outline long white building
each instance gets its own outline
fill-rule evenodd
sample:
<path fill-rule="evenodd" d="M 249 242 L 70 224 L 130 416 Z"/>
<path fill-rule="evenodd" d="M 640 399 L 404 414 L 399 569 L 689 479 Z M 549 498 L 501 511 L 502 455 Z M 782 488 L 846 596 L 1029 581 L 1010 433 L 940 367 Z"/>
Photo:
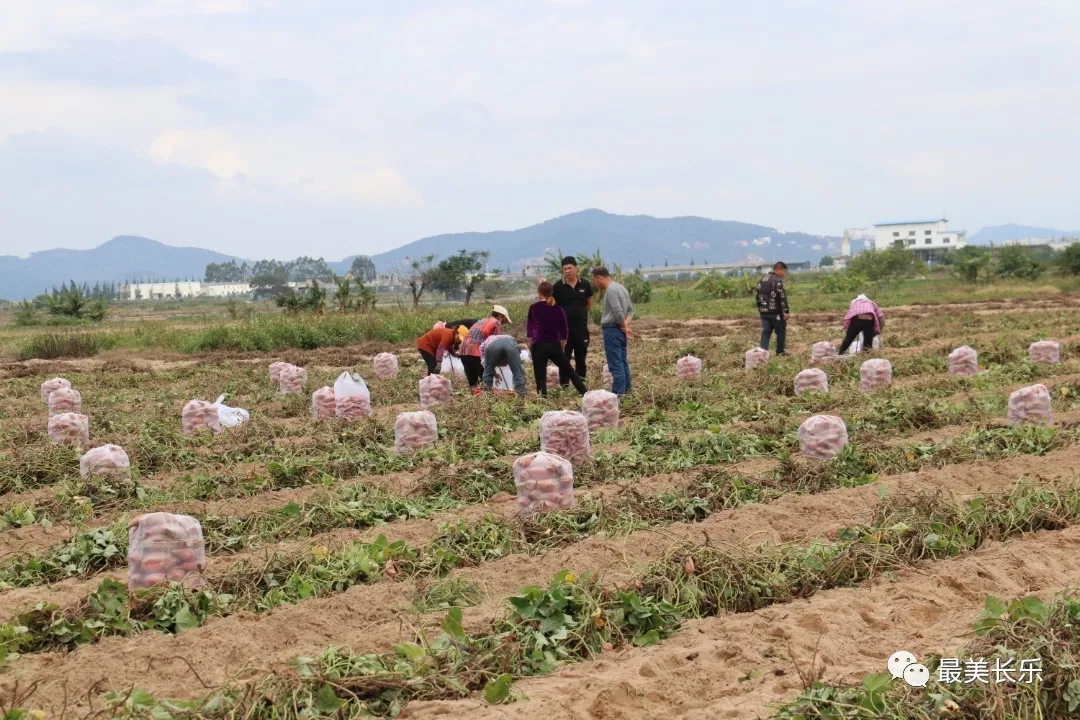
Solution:
<path fill-rule="evenodd" d="M 887 249 L 899 242 L 906 248 L 921 253 L 932 251 L 946 251 L 966 246 L 966 230 L 949 230 L 947 218 L 878 223 L 874 224 L 874 247 L 879 250 Z"/>

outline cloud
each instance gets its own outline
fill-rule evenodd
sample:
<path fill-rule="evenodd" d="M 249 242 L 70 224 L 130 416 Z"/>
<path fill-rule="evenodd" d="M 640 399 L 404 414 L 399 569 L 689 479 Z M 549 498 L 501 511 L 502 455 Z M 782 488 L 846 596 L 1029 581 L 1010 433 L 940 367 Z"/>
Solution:
<path fill-rule="evenodd" d="M 218 78 L 222 73 L 221 69 L 210 63 L 198 60 L 182 51 L 153 39 L 106 40 L 94 38 L 77 40 L 58 49 L 0 53 L 0 70 L 17 71 L 45 81 L 72 83 L 105 88 L 137 86 L 150 87 L 168 85 L 175 86 L 194 81 Z"/>
<path fill-rule="evenodd" d="M 423 203 L 422 198 L 409 184 L 399 171 L 390 167 L 380 167 L 366 173 L 348 173 L 317 180 L 304 178 L 294 185 L 310 199 L 322 202 L 353 202 L 358 200 L 364 203 L 390 207 L 413 208 L 421 207 Z"/>
<path fill-rule="evenodd" d="M 284 123 L 299 123 L 311 120 L 319 103 L 317 95 L 303 82 L 279 78 L 260 79 L 250 86 L 233 79 L 221 82 L 204 91 L 181 96 L 179 102 L 181 106 L 198 114 L 214 125 L 227 124 L 245 124 L 268 125 Z"/>
<path fill-rule="evenodd" d="M 222 130 L 183 130 L 164 133 L 153 141 L 149 149 L 149 156 L 158 162 L 169 163 L 205 170 L 222 179 L 228 179 L 247 171 L 248 164 L 236 149 L 230 136 Z"/>

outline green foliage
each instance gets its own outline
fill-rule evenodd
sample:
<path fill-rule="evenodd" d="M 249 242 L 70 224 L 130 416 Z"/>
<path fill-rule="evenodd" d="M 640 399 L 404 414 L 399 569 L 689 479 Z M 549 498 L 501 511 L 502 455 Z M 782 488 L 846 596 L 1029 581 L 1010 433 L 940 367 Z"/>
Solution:
<path fill-rule="evenodd" d="M 635 305 L 642 305 L 647 303 L 651 300 L 652 290 L 651 284 L 641 275 L 640 271 L 636 270 L 634 272 L 623 277 L 622 282 L 627 289 L 630 296 L 631 302 Z"/>
<path fill-rule="evenodd" d="M 726 276 L 711 273 L 700 278 L 694 285 L 692 289 L 703 294 L 701 295 L 708 299 L 725 299 L 735 297 L 738 293 L 738 288 L 734 281 Z"/>
<path fill-rule="evenodd" d="M 20 360 L 74 358 L 91 357 L 114 346 L 112 340 L 108 335 L 86 332 L 49 332 L 31 336 L 19 349 L 18 356 Z"/>
<path fill-rule="evenodd" d="M 375 266 L 371 258 L 366 255 L 359 255 L 353 259 L 350 268 L 350 273 L 353 279 L 360 283 L 367 283 L 374 282 L 377 278 L 377 274 Z"/>
<path fill-rule="evenodd" d="M 954 274 L 963 281 L 973 283 L 984 278 L 989 271 L 991 260 L 990 253 L 984 248 L 970 245 L 948 253 Z"/>
<path fill-rule="evenodd" d="M 506 281 L 502 279 L 501 273 L 497 270 L 488 274 L 487 278 L 481 283 L 481 291 L 485 300 L 494 300 L 502 297 L 506 295 L 509 287 Z"/>
<path fill-rule="evenodd" d="M 1063 251 L 1060 260 L 1060 265 L 1064 273 L 1072 275 L 1080 275 L 1080 242 L 1074 242 Z"/>
<path fill-rule="evenodd" d="M 835 262 L 833 257 L 829 255 L 826 255 L 821 258 L 819 265 L 821 267 L 831 267 Z"/>
<path fill-rule="evenodd" d="M 430 286 L 432 278 L 431 274 L 436 260 L 436 255 L 431 254 L 418 258 L 406 258 L 402 270 L 402 275 L 410 290 L 414 309 L 418 307 L 421 298 L 425 290 Z"/>
<path fill-rule="evenodd" d="M 204 281 L 208 283 L 237 283 L 245 281 L 249 279 L 251 275 L 251 271 L 246 262 L 238 265 L 234 259 L 224 263 L 210 263 L 206 266 L 204 276 Z"/>
<path fill-rule="evenodd" d="M 476 289 L 486 278 L 485 267 L 490 251 L 471 251 L 461 250 L 459 253 L 443 260 L 427 273 L 426 284 L 435 290 L 443 292 L 448 299 L 454 299 L 463 295 L 465 304 L 469 304 Z"/>
<path fill-rule="evenodd" d="M 89 289 L 85 284 L 80 287 L 73 281 L 58 289 L 54 289 L 51 294 L 44 294 L 35 299 L 35 305 L 44 308 L 50 316 L 68 318 L 80 320 L 84 319 L 96 322 L 104 320 L 108 312 L 108 304 L 102 297 L 92 298 Z M 33 317 L 22 309 L 22 316 L 25 319 Z"/>
<path fill-rule="evenodd" d="M 868 279 L 864 276 L 850 271 L 839 273 L 833 273 L 823 276 L 819 281 L 817 287 L 818 291 L 829 294 L 843 293 L 848 294 L 856 293 L 865 289 L 869 283 Z"/>
<path fill-rule="evenodd" d="M 908 277 L 912 277 L 924 270 L 925 266 L 915 253 L 899 247 L 894 247 L 884 250 L 869 250 L 855 255 L 849 263 L 848 268 L 853 274 L 865 276 L 870 282 L 889 282 Z"/>
<path fill-rule="evenodd" d="M 37 308 L 33 302 L 24 300 L 17 304 L 13 317 L 13 324 L 18 327 L 27 327 L 37 324 Z"/>
<path fill-rule="evenodd" d="M 1034 259 L 1028 248 L 1018 245 L 1008 245 L 998 249 L 995 254 L 993 270 L 994 274 L 999 277 L 1026 279 L 1036 279 L 1043 271 L 1043 265 Z"/>

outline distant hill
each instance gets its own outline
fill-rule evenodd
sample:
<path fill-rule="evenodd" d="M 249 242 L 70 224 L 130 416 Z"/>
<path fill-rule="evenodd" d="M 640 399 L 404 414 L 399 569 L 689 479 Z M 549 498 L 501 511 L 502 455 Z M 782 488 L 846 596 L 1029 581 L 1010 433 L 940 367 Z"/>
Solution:
<path fill-rule="evenodd" d="M 590 254 L 599 249 L 603 256 L 625 267 L 670 265 L 736 262 L 751 256 L 770 262 L 776 260 L 815 261 L 825 254 L 837 254 L 840 239 L 778 230 L 767 226 L 694 217 L 663 218 L 613 215 L 599 210 L 586 210 L 517 230 L 439 235 L 421 239 L 391 251 L 372 256 L 379 272 L 398 268 L 405 258 L 434 254 L 442 258 L 465 250 L 490 250 L 490 266 L 518 271 L 524 264 L 542 259 L 549 250 Z M 172 247 L 150 239 L 133 236 L 119 236 L 92 250 L 51 250 L 34 253 L 27 259 L 0 255 L 0 298 L 15 299 L 31 298 L 70 279 L 79 283 L 114 282 L 145 278 L 159 280 L 202 279 L 207 264 L 242 260 L 204 249 Z M 354 255 L 328 265 L 341 275 L 349 271 Z"/>
<path fill-rule="evenodd" d="M 146 277 L 153 279 L 203 278 L 206 264 L 231 260 L 230 256 L 204 249 L 172 247 L 150 239 L 134 236 L 119 236 L 91 250 L 56 249 L 33 253 L 27 258 L 0 255 L 0 297 L 11 300 L 30 298 L 70 280 L 80 283 L 115 282 Z"/>
<path fill-rule="evenodd" d="M 833 243 L 832 253 L 838 252 L 839 238 L 780 231 L 766 226 L 696 217 L 659 218 L 648 216 L 623 216 L 590 209 L 513 231 L 477 232 L 439 235 L 418 240 L 393 250 L 372 256 L 376 267 L 381 272 L 398 267 L 406 257 L 420 257 L 430 254 L 446 257 L 462 249 L 491 251 L 490 263 L 493 267 L 518 269 L 523 261 L 541 258 L 550 250 L 562 249 L 566 253 L 591 253 L 599 249 L 602 255 L 628 269 L 640 264 L 648 267 L 669 264 L 737 262 L 752 253 L 767 260 L 815 260 L 830 252 L 829 243 Z M 351 263 L 351 256 L 338 265 L 344 269 Z"/>
<path fill-rule="evenodd" d="M 1011 241 L 1030 238 L 1047 239 L 1070 237 L 1080 237 L 1080 231 L 1068 231 L 1039 227 L 1014 224 L 1006 224 L 1004 225 L 984 227 L 968 237 L 968 242 L 974 244 L 999 244 Z"/>

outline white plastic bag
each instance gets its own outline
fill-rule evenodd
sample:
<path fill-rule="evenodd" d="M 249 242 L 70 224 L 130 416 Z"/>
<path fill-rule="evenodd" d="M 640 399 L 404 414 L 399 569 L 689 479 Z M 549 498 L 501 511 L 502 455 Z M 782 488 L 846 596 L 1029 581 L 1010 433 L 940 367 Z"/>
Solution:
<path fill-rule="evenodd" d="M 66 379 L 57 377 L 43 382 L 40 388 L 40 392 L 42 401 L 47 403 L 51 393 L 62 388 L 69 389 L 73 385 Z"/>
<path fill-rule="evenodd" d="M 602 381 L 606 389 L 610 391 L 613 386 L 613 377 L 607 364 L 605 364 L 602 369 Z"/>
<path fill-rule="evenodd" d="M 48 407 L 50 416 L 58 414 L 71 413 L 80 413 L 82 409 L 82 397 L 80 392 L 72 388 L 59 388 L 48 395 Z"/>
<path fill-rule="evenodd" d="M 818 368 L 809 368 L 801 371 L 796 376 L 794 382 L 795 396 L 801 396 L 807 392 L 829 393 L 827 374 Z"/>
<path fill-rule="evenodd" d="M 531 363 L 532 358 L 529 349 L 523 346 L 519 348 L 521 361 L 523 365 L 523 369 L 527 364 Z"/>
<path fill-rule="evenodd" d="M 223 394 L 218 397 L 214 404 L 217 410 L 219 423 L 223 428 L 233 428 L 250 421 L 250 413 L 245 409 L 229 407 L 223 404 L 226 395 Z"/>
<path fill-rule="evenodd" d="M 948 356 L 949 364 L 949 370 L 951 374 L 962 377 L 971 377 L 978 373 L 978 354 L 973 348 L 966 346 L 962 346 L 953 350 Z"/>
<path fill-rule="evenodd" d="M 864 346 L 862 335 L 860 333 L 849 347 L 847 355 L 850 356 L 855 355 L 863 350 Z M 879 350 L 883 347 L 880 334 L 873 336 L 872 345 L 872 349 Z"/>
<path fill-rule="evenodd" d="M 89 441 L 89 425 L 87 416 L 75 413 L 62 413 L 49 417 L 47 428 L 48 436 L 51 442 L 58 445 L 87 445 Z"/>
<path fill-rule="evenodd" d="M 582 414 L 586 417 L 588 428 L 591 432 L 603 428 L 617 429 L 619 424 L 619 397 L 611 392 L 603 390 L 590 390 L 585 393 L 582 400 Z"/>
<path fill-rule="evenodd" d="M 495 368 L 493 376 L 493 389 L 514 390 L 513 375 L 509 366 L 500 366 Z"/>
<path fill-rule="evenodd" d="M 892 382 L 892 369 L 891 364 L 887 359 L 878 358 L 865 361 L 860 367 L 860 391 L 869 392 L 873 390 L 887 388 Z"/>
<path fill-rule="evenodd" d="M 1054 341 L 1039 341 L 1032 344 L 1029 348 L 1029 352 L 1030 358 L 1033 363 L 1048 364 L 1056 364 L 1060 363 L 1060 346 L 1058 342 Z"/>
<path fill-rule="evenodd" d="M 373 364 L 376 377 L 383 380 L 393 379 L 398 373 L 399 369 L 399 365 L 397 356 L 390 353 L 384 352 L 376 355 Z"/>
<path fill-rule="evenodd" d="M 1047 387 L 1041 383 L 1016 390 L 1009 396 L 1007 419 L 1011 424 L 1039 424 L 1048 426 L 1052 424 L 1051 398 Z"/>
<path fill-rule="evenodd" d="M 836 349 L 832 342 L 828 341 L 821 341 L 813 344 L 811 351 L 811 363 L 818 364 L 831 360 L 836 359 L 837 355 Z"/>
<path fill-rule="evenodd" d="M 573 470 L 572 464 L 566 458 L 544 452 L 540 452 L 519 457 L 513 464 L 514 477 L 519 511 L 523 513 L 531 513 L 548 510 L 569 508 L 574 506 Z"/>
<path fill-rule="evenodd" d="M 334 390 L 327 385 L 312 393 L 312 418 L 317 421 L 330 419 L 336 417 L 336 407 L 335 403 Z"/>
<path fill-rule="evenodd" d="M 85 479 L 93 475 L 123 479 L 130 479 L 130 463 L 127 454 L 121 447 L 114 445 L 105 445 L 90 450 L 80 458 L 80 476 Z"/>
<path fill-rule="evenodd" d="M 437 442 L 438 438 L 437 420 L 434 414 L 426 410 L 410 412 L 403 412 L 398 415 L 395 422 L 395 453 L 400 454 L 407 454 Z"/>
<path fill-rule="evenodd" d="M 372 413 L 370 392 L 365 382 L 361 377 L 351 375 L 347 370 L 337 378 L 334 387 L 336 417 L 348 420 L 357 420 L 363 418 L 371 417 Z"/>
<path fill-rule="evenodd" d="M 441 375 L 427 375 L 419 380 L 419 392 L 421 408 L 426 410 L 436 405 L 450 402 L 452 395 L 452 385 L 449 379 Z"/>
<path fill-rule="evenodd" d="M 768 363 L 769 359 L 769 350 L 761 348 L 754 348 L 745 352 L 745 369 L 751 369 L 759 365 Z"/>
<path fill-rule="evenodd" d="M 591 450 L 588 421 L 582 413 L 573 411 L 546 411 L 540 419 L 540 432 L 541 450 L 546 453 L 552 453 L 568 460 L 575 465 L 579 464 L 589 456 Z"/>
<path fill-rule="evenodd" d="M 217 408 L 214 404 L 205 401 L 194 399 L 185 404 L 182 413 L 182 430 L 184 435 L 192 435 L 202 430 L 208 430 L 214 434 L 218 434 L 222 431 Z"/>
<path fill-rule="evenodd" d="M 827 415 L 815 415 L 803 422 L 799 428 L 797 434 L 799 440 L 801 452 L 808 457 L 819 460 L 827 460 L 836 457 L 847 444 L 848 439 L 845 422 L 839 417 Z"/>
<path fill-rule="evenodd" d="M 289 365 L 279 370 L 279 390 L 281 394 L 302 393 L 307 379 L 307 374 L 306 369 L 292 365 Z"/>
<path fill-rule="evenodd" d="M 466 377 L 464 367 L 460 358 L 445 353 L 442 360 L 441 369 L 442 375 L 457 375 L 461 377 Z"/>
<path fill-rule="evenodd" d="M 162 512 L 154 512 L 134 518 L 129 525 L 128 566 L 128 586 L 130 590 L 147 588 L 172 582 L 183 583 L 185 587 L 197 587 L 203 584 L 202 574 L 206 566 L 205 545 L 200 523 L 193 517 Z"/>
<path fill-rule="evenodd" d="M 678 359 L 676 364 L 677 368 L 677 376 L 681 379 L 691 379 L 700 376 L 702 369 L 702 361 L 698 358 L 692 355 L 688 355 Z"/>

